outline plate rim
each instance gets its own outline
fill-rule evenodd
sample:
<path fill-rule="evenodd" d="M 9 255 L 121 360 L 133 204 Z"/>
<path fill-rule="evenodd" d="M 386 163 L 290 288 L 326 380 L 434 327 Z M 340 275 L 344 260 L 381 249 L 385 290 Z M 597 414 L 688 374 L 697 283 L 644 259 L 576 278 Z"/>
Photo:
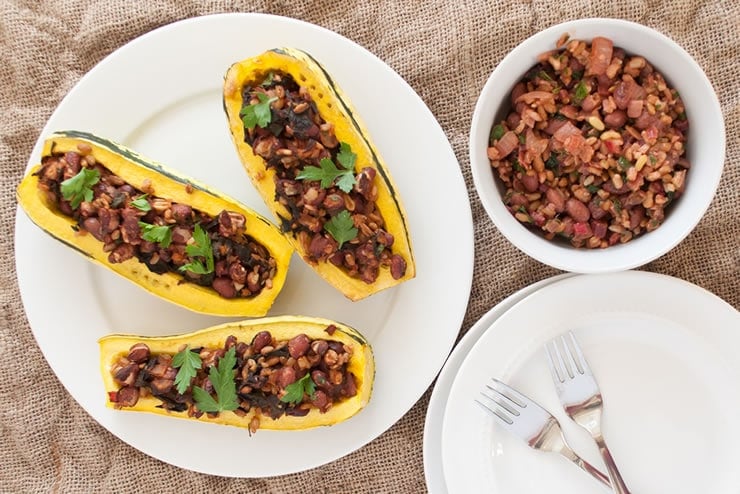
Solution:
<path fill-rule="evenodd" d="M 473 276 L 474 250 L 474 235 L 471 205 L 468 196 L 461 167 L 450 142 L 436 117 L 412 87 L 389 65 L 367 49 L 355 42 L 335 32 L 312 23 L 288 17 L 259 13 L 220 13 L 188 18 L 167 24 L 139 36 L 120 46 L 97 63 L 80 79 L 62 99 L 42 129 L 29 158 L 26 171 L 34 164 L 34 158 L 38 155 L 43 139 L 49 134 L 58 113 L 73 96 L 93 80 L 98 69 L 113 63 L 123 50 L 129 50 L 138 45 L 182 27 L 187 29 L 188 25 L 209 22 L 220 23 L 222 18 L 229 22 L 254 22 L 283 23 L 336 40 L 340 40 L 354 51 L 358 51 L 384 68 L 386 76 L 394 79 L 394 84 L 400 84 L 405 97 L 414 98 L 414 108 L 423 112 L 423 119 L 430 119 L 440 136 L 444 138 L 443 145 L 458 168 L 449 170 L 449 174 L 460 186 L 460 197 L 459 206 L 465 214 L 465 218 L 460 218 L 462 229 L 468 232 L 467 238 L 462 239 L 461 250 L 468 261 L 459 282 L 466 294 L 458 297 L 455 307 L 455 326 L 449 330 L 449 341 L 443 350 L 439 348 L 438 363 L 429 368 L 435 368 L 418 388 L 405 399 L 406 403 L 389 419 L 383 419 L 384 425 L 377 431 L 338 455 L 312 461 L 299 467 L 261 473 L 210 471 L 180 464 L 143 450 L 108 427 L 85 405 L 60 376 L 58 371 L 49 359 L 36 327 L 31 324 L 32 316 L 28 313 L 31 297 L 26 274 L 21 269 L 16 255 L 17 280 L 22 303 L 33 336 L 52 370 L 65 389 L 86 412 L 110 433 L 143 453 L 179 467 L 199 472 L 226 476 L 255 478 L 278 475 L 285 475 L 314 468 L 339 459 L 364 446 L 385 432 L 407 413 L 430 386 L 453 346 L 462 324 L 468 306 Z M 21 208 L 16 207 L 14 247 L 17 254 L 24 241 L 19 234 L 33 227 Z M 272 431 L 261 431 L 266 434 Z"/>
<path fill-rule="evenodd" d="M 442 469 L 441 452 L 441 430 L 444 413 L 444 406 L 441 402 L 447 399 L 453 382 L 462 362 L 477 341 L 501 315 L 539 289 L 580 274 L 566 272 L 542 279 L 523 287 L 509 295 L 492 307 L 482 316 L 478 319 L 455 346 L 437 377 L 429 402 L 425 418 L 423 440 L 423 462 L 426 484 L 429 491 L 441 494 L 447 494 L 446 483 Z M 439 424 L 432 424 L 435 414 L 441 415 Z M 430 448 L 440 450 L 431 453 Z M 438 454 L 439 458 L 431 459 Z M 435 478 L 435 475 L 442 478 Z"/>
<path fill-rule="evenodd" d="M 718 307 L 727 311 L 726 316 L 730 318 L 736 315 L 736 320 L 740 321 L 740 313 L 725 300 L 706 289 L 683 279 L 660 273 L 634 270 L 629 270 L 615 273 L 583 274 L 544 287 L 536 293 L 531 294 L 513 307 L 521 310 L 525 301 L 532 303 L 537 299 L 548 296 L 551 291 L 571 288 L 575 285 L 586 283 L 592 283 L 592 280 L 613 280 L 617 278 L 622 278 L 634 283 L 646 282 L 650 283 L 669 284 L 692 293 L 697 294 L 712 302 L 714 307 Z M 507 316 L 513 311 L 508 312 L 493 322 L 489 328 L 491 336 L 480 338 L 471 349 L 467 357 L 474 356 L 478 346 L 479 353 L 485 345 L 492 343 L 495 333 L 501 331 L 508 321 Z M 461 380 L 465 373 L 465 367 L 473 366 L 473 358 L 466 358 L 456 375 L 456 382 L 451 385 L 450 397 L 460 393 Z M 443 425 L 442 442 L 445 443 L 445 436 L 450 436 L 447 420 L 450 414 L 450 409 L 454 407 L 453 400 L 448 400 L 445 409 L 445 421 Z M 444 457 L 445 451 L 443 446 L 443 469 L 449 488 L 449 476 L 446 471 L 450 468 Z M 499 370 L 506 369 L 511 370 L 513 358 L 504 365 L 498 366 Z M 727 328 L 720 329 L 714 328 L 715 331 L 721 331 L 723 336 L 733 335 Z M 735 370 L 740 372 L 740 363 L 735 363 Z M 740 334 L 734 337 L 740 342 Z M 593 313 L 600 313 L 609 311 L 596 311 Z M 553 410 L 554 415 L 560 413 Z M 639 313 L 649 315 L 643 312 Z"/>

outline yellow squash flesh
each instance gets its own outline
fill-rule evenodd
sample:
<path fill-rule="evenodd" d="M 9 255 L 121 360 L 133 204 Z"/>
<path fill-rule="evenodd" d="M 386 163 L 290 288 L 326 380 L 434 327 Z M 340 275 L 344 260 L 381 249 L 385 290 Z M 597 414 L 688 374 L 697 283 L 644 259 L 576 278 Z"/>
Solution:
<path fill-rule="evenodd" d="M 279 71 L 291 75 L 297 83 L 307 89 L 324 120 L 333 124 L 336 137 L 341 142 L 346 142 L 358 156 L 354 168 L 358 171 L 367 166 L 375 168 L 377 172 L 375 182 L 378 188 L 377 208 L 384 218 L 386 230 L 394 236 L 393 252 L 402 256 L 406 262 L 406 270 L 404 276 L 397 280 L 392 277 L 389 269 L 381 268 L 378 278 L 371 284 L 350 276 L 342 269 L 327 261 L 317 263 L 310 260 L 305 248 L 291 232 L 285 234 L 304 260 L 322 277 L 351 300 L 358 300 L 415 277 L 415 266 L 406 216 L 397 189 L 385 164 L 369 137 L 368 133 L 349 101 L 320 64 L 305 52 L 292 48 L 281 48 L 268 51 L 258 56 L 235 63 L 228 70 L 225 77 L 223 96 L 224 106 L 235 147 L 248 175 L 265 202 L 280 221 L 291 218 L 290 212 L 276 200 L 274 176 L 274 170 L 267 167 L 264 159 L 253 152 L 251 146 L 245 142 L 245 130 L 240 114 L 242 106 L 242 89 L 245 84 L 258 85 L 270 72 Z"/>
<path fill-rule="evenodd" d="M 78 144 L 90 146 L 92 157 L 137 190 L 145 188 L 145 180 L 152 185 L 153 195 L 189 205 L 194 209 L 215 217 L 223 210 L 239 212 L 246 217 L 246 233 L 265 246 L 277 263 L 277 271 L 272 281 L 272 288 L 263 290 L 255 297 L 226 299 L 210 288 L 183 281 L 183 277 L 175 273 L 155 274 L 135 257 L 121 263 L 110 263 L 102 243 L 91 235 L 74 231 L 75 220 L 59 211 L 38 188 L 38 177 L 34 175 L 40 165 L 31 170 L 17 188 L 18 203 L 33 222 L 52 236 L 83 254 L 89 259 L 115 272 L 161 298 L 196 312 L 215 315 L 239 317 L 244 316 L 262 316 L 266 314 L 283 287 L 293 249 L 275 226 L 262 216 L 233 200 L 189 178 L 179 175 L 158 163 L 150 161 L 129 149 L 96 136 L 74 130 L 53 134 L 45 141 L 42 156 L 70 151 L 79 152 Z"/>
<path fill-rule="evenodd" d="M 359 412 L 369 401 L 372 390 L 375 370 L 372 350 L 369 344 L 361 334 L 351 327 L 327 319 L 299 316 L 280 316 L 226 323 L 187 334 L 158 337 L 113 334 L 100 339 L 100 368 L 106 392 L 116 392 L 119 388 L 111 373 L 111 368 L 121 357 L 125 357 L 134 344 L 142 342 L 148 344 L 152 356 L 161 353 L 175 354 L 186 345 L 192 347 L 223 348 L 228 336 L 233 335 L 238 341 L 250 343 L 257 333 L 268 330 L 277 341 L 288 340 L 302 332 L 312 340 L 321 339 L 338 341 L 352 347 L 352 356 L 346 368 L 356 376 L 357 392 L 355 396 L 334 404 L 327 412 L 323 413 L 313 407 L 306 416 L 300 417 L 284 415 L 275 420 L 266 415 L 260 415 L 260 429 L 293 430 L 332 425 L 345 420 Z M 162 402 L 151 395 L 140 398 L 135 406 L 121 408 L 121 410 L 136 411 L 247 428 L 254 414 L 253 410 L 242 416 L 229 412 L 220 412 L 215 418 L 204 414 L 199 418 L 189 418 L 187 411 L 179 412 L 165 410 L 158 407 Z M 333 324 L 337 329 L 330 335 L 324 329 Z M 107 406 L 113 408 L 117 406 L 108 399 Z"/>

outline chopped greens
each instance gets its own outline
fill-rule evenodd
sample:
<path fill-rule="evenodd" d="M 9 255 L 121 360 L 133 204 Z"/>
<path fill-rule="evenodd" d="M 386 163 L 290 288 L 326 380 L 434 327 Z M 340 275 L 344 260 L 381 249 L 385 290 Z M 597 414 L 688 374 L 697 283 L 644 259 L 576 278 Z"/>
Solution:
<path fill-rule="evenodd" d="M 193 387 L 193 396 L 199 410 L 207 413 L 234 410 L 238 407 L 238 402 L 234 377 L 234 369 L 236 362 L 235 348 L 233 345 L 219 360 L 217 366 L 211 366 L 209 369 L 209 379 L 212 385 L 216 395 L 216 399 L 212 396 L 203 388 L 196 386 Z"/>
<path fill-rule="evenodd" d="M 92 186 L 96 184 L 100 179 L 100 173 L 95 169 L 83 168 L 74 176 L 60 183 L 60 190 L 64 199 L 70 201 L 70 206 L 76 210 L 83 201 L 87 202 L 92 201 L 93 195 Z"/>
<path fill-rule="evenodd" d="M 146 194 L 143 194 L 131 201 L 131 205 L 137 209 L 143 212 L 147 212 L 151 210 L 151 206 L 146 197 Z"/>
<path fill-rule="evenodd" d="M 214 271 L 214 261 L 210 238 L 207 233 L 200 224 L 196 224 L 193 234 L 194 243 L 186 246 L 186 254 L 191 257 L 191 261 L 178 269 L 181 271 L 189 271 L 195 274 L 207 274 Z M 206 262 L 204 267 L 203 260 Z"/>
<path fill-rule="evenodd" d="M 172 366 L 179 369 L 175 378 L 174 383 L 179 394 L 184 394 L 190 385 L 192 378 L 196 376 L 197 372 L 202 367 L 202 361 L 198 353 L 191 351 L 188 345 L 182 350 L 173 356 L 172 362 Z"/>
<path fill-rule="evenodd" d="M 342 168 L 338 168 L 332 160 L 328 158 L 324 158 L 320 160 L 320 167 L 312 166 L 306 167 L 295 177 L 300 180 L 312 180 L 319 181 L 322 188 L 327 189 L 336 184 L 336 186 L 346 193 L 350 193 L 356 182 L 354 171 L 354 167 L 357 155 L 353 152 L 348 144 L 341 142 L 339 154 L 338 152 L 336 159 Z"/>
<path fill-rule="evenodd" d="M 493 127 L 491 131 L 490 138 L 491 142 L 498 140 L 505 134 L 505 129 L 503 125 L 502 124 L 498 124 Z"/>
<path fill-rule="evenodd" d="M 355 227 L 350 213 L 346 210 L 343 210 L 324 224 L 324 228 L 339 244 L 338 249 L 340 249 L 344 243 L 353 239 L 357 236 L 359 230 Z"/>
<path fill-rule="evenodd" d="M 142 231 L 142 239 L 151 242 L 158 243 L 161 247 L 166 248 L 170 245 L 172 238 L 172 231 L 170 225 L 161 225 L 163 226 L 154 225 L 139 221 L 139 226 Z"/>
<path fill-rule="evenodd" d="M 588 96 L 589 90 L 587 83 L 583 80 L 580 80 L 576 87 L 574 92 L 573 101 L 575 104 L 579 104 Z"/>
<path fill-rule="evenodd" d="M 299 404 L 303 399 L 304 393 L 312 397 L 315 393 L 315 385 L 309 373 L 307 373 L 300 379 L 285 387 L 285 394 L 279 399 L 283 402 L 293 404 Z"/>
<path fill-rule="evenodd" d="M 264 128 L 268 126 L 271 121 L 272 117 L 270 106 L 272 102 L 278 99 L 274 97 L 270 99 L 265 93 L 257 93 L 258 103 L 244 107 L 240 113 L 243 123 L 246 128 L 252 130 L 257 126 Z"/>

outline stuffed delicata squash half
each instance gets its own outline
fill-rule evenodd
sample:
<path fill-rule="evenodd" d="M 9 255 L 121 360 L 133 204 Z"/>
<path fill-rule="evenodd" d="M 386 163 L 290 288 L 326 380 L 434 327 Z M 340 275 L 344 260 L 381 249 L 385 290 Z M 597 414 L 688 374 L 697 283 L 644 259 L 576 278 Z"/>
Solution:
<path fill-rule="evenodd" d="M 139 411 L 248 428 L 252 433 L 259 428 L 290 430 L 337 424 L 359 412 L 369 402 L 374 378 L 374 361 L 370 344 L 355 330 L 340 323 L 324 319 L 299 316 L 282 316 L 226 323 L 184 335 L 157 337 L 126 335 L 110 335 L 99 339 L 101 371 L 109 407 L 122 410 Z"/>
<path fill-rule="evenodd" d="M 40 163 L 22 180 L 16 192 L 19 204 L 33 222 L 57 239 L 157 296 L 196 312 L 227 316 L 264 316 L 283 287 L 293 249 L 273 224 L 246 207 L 120 145 L 83 132 L 67 131 L 51 135 L 45 142 Z"/>
<path fill-rule="evenodd" d="M 284 233 L 305 261 L 327 281 L 351 300 L 358 300 L 415 277 L 415 267 L 406 215 L 396 187 L 386 166 L 351 104 L 321 65 L 308 54 L 294 48 L 279 48 L 233 64 L 226 72 L 223 99 L 231 134 L 240 158 L 250 179 L 281 224 Z"/>

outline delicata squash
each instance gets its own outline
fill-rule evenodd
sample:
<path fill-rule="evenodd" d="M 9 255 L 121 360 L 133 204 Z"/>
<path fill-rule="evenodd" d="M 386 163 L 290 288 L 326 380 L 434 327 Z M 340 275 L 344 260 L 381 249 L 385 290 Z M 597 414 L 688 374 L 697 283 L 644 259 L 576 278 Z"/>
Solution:
<path fill-rule="evenodd" d="M 386 166 L 350 102 L 319 63 L 307 53 L 293 48 L 279 48 L 233 64 L 226 73 L 223 91 L 224 106 L 235 147 L 248 175 L 266 203 L 279 220 L 283 231 L 304 260 L 328 282 L 352 300 L 358 300 L 415 277 L 415 267 L 406 215 L 396 187 Z"/>
<path fill-rule="evenodd" d="M 17 190 L 18 202 L 32 221 L 55 238 L 155 295 L 196 312 L 227 316 L 264 316 L 283 287 L 293 249 L 273 224 L 244 206 L 120 145 L 90 134 L 74 131 L 54 133 L 45 141 L 41 161 L 22 181 Z"/>
<path fill-rule="evenodd" d="M 158 337 L 111 335 L 99 339 L 101 371 L 109 407 L 124 410 L 139 411 L 248 428 L 252 433 L 259 428 L 289 430 L 337 424 L 359 412 L 369 402 L 374 378 L 374 362 L 371 347 L 361 334 L 346 325 L 325 319 L 296 316 L 281 316 L 227 323 L 183 335 Z"/>

